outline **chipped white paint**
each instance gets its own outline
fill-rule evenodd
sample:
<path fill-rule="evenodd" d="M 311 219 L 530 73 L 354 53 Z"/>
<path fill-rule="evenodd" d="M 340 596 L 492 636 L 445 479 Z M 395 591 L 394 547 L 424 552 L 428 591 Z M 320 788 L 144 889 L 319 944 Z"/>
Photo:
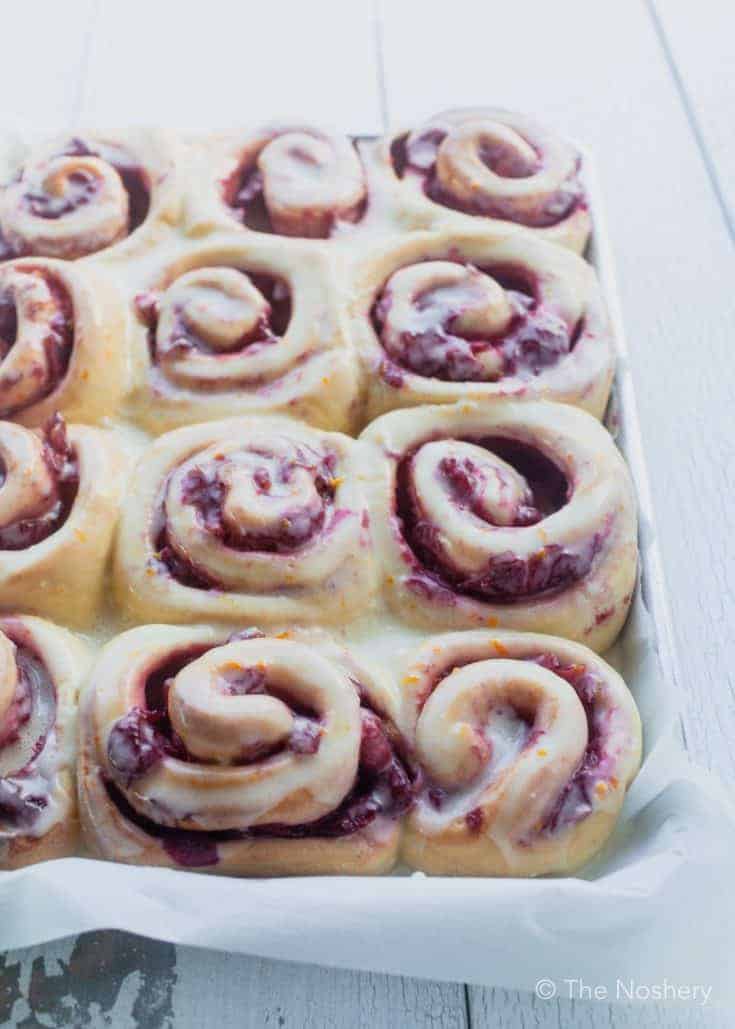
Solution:
<path fill-rule="evenodd" d="M 361 131 L 378 131 L 383 110 L 398 120 L 457 102 L 495 102 L 529 108 L 591 145 L 599 158 L 607 198 L 654 493 L 688 700 L 686 724 L 690 748 L 701 761 L 734 778 L 735 689 L 726 676 L 733 663 L 735 535 L 731 499 L 735 463 L 731 342 L 735 334 L 735 315 L 730 298 L 735 259 L 723 211 L 733 207 L 732 85 L 730 44 L 735 28 L 735 6 L 722 0 L 703 0 L 695 14 L 686 0 L 623 0 L 605 5 L 576 0 L 496 2 L 455 0 L 444 18 L 422 0 L 382 3 L 378 25 L 366 0 L 296 0 L 268 5 L 229 0 L 208 0 L 206 10 L 135 0 L 118 6 L 98 0 L 69 0 L 55 13 L 44 7 L 45 32 L 33 32 L 37 6 L 13 5 L 13 38 L 34 41 L 34 73 L 27 74 L 27 45 L 6 46 L 0 70 L 2 126 L 60 127 L 78 120 L 147 117 L 182 124 L 182 88 L 200 122 L 216 106 L 216 124 L 237 123 L 276 106 Z M 693 1008 L 619 1007 L 562 1001 L 545 1002 L 517 993 L 321 969 L 171 947 L 116 934 L 100 934 L 0 958 L 0 1024 L 10 1027 L 222 1027 L 481 1026 L 533 1027 L 602 1026 L 684 1029 L 731 1025 L 731 1017 Z M 167 34 L 176 7 L 176 34 Z"/>

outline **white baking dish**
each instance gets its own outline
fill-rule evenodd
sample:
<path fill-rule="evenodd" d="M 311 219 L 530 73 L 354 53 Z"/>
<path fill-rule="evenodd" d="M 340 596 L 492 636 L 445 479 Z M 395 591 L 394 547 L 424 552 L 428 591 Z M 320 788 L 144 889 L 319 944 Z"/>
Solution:
<path fill-rule="evenodd" d="M 558 996 L 574 996 L 572 980 L 607 989 L 609 999 L 624 999 L 617 983 L 654 987 L 666 981 L 684 987 L 711 987 L 710 1002 L 721 1001 L 733 988 L 731 927 L 735 927 L 735 902 L 727 876 L 735 863 L 735 813 L 715 781 L 691 769 L 683 749 L 678 713 L 682 701 L 667 602 L 605 220 L 594 169 L 588 156 L 585 161 L 595 229 L 591 258 L 599 272 L 616 333 L 619 356 L 612 423 L 632 471 L 640 503 L 641 583 L 626 629 L 608 657 L 624 674 L 640 707 L 645 733 L 645 763 L 627 798 L 618 830 L 601 858 L 580 877 L 525 880 L 451 879 L 399 874 L 382 878 L 326 878 L 248 881 L 71 858 L 0 874 L 0 949 L 17 948 L 88 930 L 116 928 L 168 941 L 344 967 L 530 989 L 541 979 L 550 980 Z M 633 335 L 632 346 L 645 346 L 647 341 Z"/>

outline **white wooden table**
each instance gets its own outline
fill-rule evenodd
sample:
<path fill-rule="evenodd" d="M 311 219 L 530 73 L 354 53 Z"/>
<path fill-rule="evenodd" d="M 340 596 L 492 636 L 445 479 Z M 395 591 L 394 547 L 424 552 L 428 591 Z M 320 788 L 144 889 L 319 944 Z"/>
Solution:
<path fill-rule="evenodd" d="M 735 642 L 735 511 L 735 396 L 733 371 L 735 262 L 735 6 L 727 0 L 597 0 L 478 0 L 385 0 L 384 5 L 342 0 L 209 1 L 198 6 L 174 0 L 68 0 L 63 4 L 3 7 L 3 55 L 0 61 L 0 125 L 23 128 L 157 121 L 185 128 L 222 127 L 273 113 L 327 121 L 348 131 L 380 131 L 387 120 L 408 122 L 450 105 L 496 103 L 536 113 L 597 152 L 605 188 L 680 657 L 688 745 L 698 761 L 735 782 Z M 636 1009 L 563 1000 L 546 1002 L 512 992 L 345 972 L 202 952 L 106 932 L 0 957 L 0 1023 L 9 1026 L 174 1026 L 185 1029 L 205 1026 L 648 1026 L 687 1027 L 733 1024 L 729 1015 L 688 1007 Z"/>

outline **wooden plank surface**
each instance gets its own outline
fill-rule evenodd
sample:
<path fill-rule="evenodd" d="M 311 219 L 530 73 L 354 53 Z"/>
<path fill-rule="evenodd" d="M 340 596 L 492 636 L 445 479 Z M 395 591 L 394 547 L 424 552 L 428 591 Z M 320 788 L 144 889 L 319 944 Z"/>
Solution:
<path fill-rule="evenodd" d="M 379 37 L 365 3 L 206 4 L 206 11 L 177 4 L 175 21 L 167 4 L 99 2 L 75 0 L 50 17 L 29 93 L 16 92 L 27 50 L 19 46 L 5 57 L 4 125 L 66 126 L 80 116 L 83 122 L 167 121 L 181 128 L 213 128 L 250 120 L 262 111 L 290 112 L 362 131 L 378 130 L 383 103 L 392 119 L 409 121 L 455 103 L 498 103 L 530 110 L 591 145 L 599 158 L 609 211 L 661 538 L 679 642 L 688 742 L 696 757 L 732 781 L 735 768 L 730 742 L 735 724 L 735 688 L 726 671 L 733 665 L 733 476 L 735 467 L 731 346 L 735 325 L 731 295 L 735 261 L 716 187 L 733 210 L 732 58 L 733 6 L 709 0 L 697 5 L 697 19 L 685 0 L 623 0 L 605 5 L 576 0 L 505 5 L 454 0 L 449 12 L 412 0 L 382 4 Z M 691 1008 L 643 1009 L 565 1001 L 545 1002 L 517 993 L 298 966 L 158 944 L 117 933 L 99 933 L 0 958 L 0 1024 L 11 1026 L 229 1026 L 647 1026 L 688 1027 L 730 1024 L 718 1015 Z M 386 66 L 382 93 L 377 59 L 380 50 Z M 14 20 L 32 18 L 16 6 Z"/>
<path fill-rule="evenodd" d="M 327 124 L 346 132 L 379 132 L 381 124 L 372 12 L 369 5 L 344 3 L 339 0 L 246 4 L 236 0 L 207 0 L 206 5 L 128 0 L 123 4 L 102 0 L 89 58 L 80 117 L 85 125 L 145 123 L 166 125 L 179 130 L 206 131 L 233 127 L 281 116 Z"/>
<path fill-rule="evenodd" d="M 665 49 L 695 132 L 699 137 L 716 190 L 720 196 L 733 237 L 735 237 L 735 102 L 735 46 L 733 42 L 733 5 L 727 0 L 699 0 L 694 9 L 689 0 L 648 0 L 657 23 Z"/>
<path fill-rule="evenodd" d="M 19 3 L 3 9 L 3 51 L 0 63 L 0 125 L 2 129 L 34 134 L 67 130 L 72 124 L 78 109 L 94 24 L 95 0 L 74 0 L 67 4 L 47 4 L 43 11 L 43 25 L 39 26 L 39 10 L 37 5 Z"/>

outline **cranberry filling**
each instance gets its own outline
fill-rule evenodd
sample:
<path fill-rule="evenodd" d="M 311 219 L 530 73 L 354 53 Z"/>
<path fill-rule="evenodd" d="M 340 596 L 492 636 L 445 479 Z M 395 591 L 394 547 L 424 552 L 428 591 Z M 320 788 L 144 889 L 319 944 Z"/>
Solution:
<path fill-rule="evenodd" d="M 439 471 L 442 477 L 449 487 L 456 506 L 469 510 L 479 518 L 486 520 L 487 516 L 482 500 L 481 491 L 485 483 L 484 472 L 469 458 L 446 457 L 440 462 Z M 519 526 L 533 525 L 544 517 L 531 503 L 518 505 L 515 516 L 515 524 Z"/>
<path fill-rule="evenodd" d="M 256 164 L 245 164 L 235 169 L 230 176 L 221 183 L 222 197 L 232 216 L 246 227 L 258 232 L 277 234 L 272 222 L 265 199 L 263 176 Z M 364 199 L 351 221 L 357 223 L 363 218 L 368 203 Z M 333 217 L 323 238 L 328 238 L 333 235 L 337 219 Z M 302 153 L 302 159 L 308 156 Z"/>
<path fill-rule="evenodd" d="M 51 320 L 43 342 L 47 370 L 42 374 L 36 399 L 40 400 L 52 393 L 66 374 L 70 363 L 74 338 L 73 306 L 69 294 L 56 278 L 43 269 L 29 269 L 31 273 L 42 276 L 54 299 L 57 311 Z M 4 359 L 18 340 L 18 323 L 16 307 L 10 292 L 0 292 L 0 360 Z M 8 417 L 18 409 L 3 406 L 0 392 L 0 417 Z M 38 367 L 38 374 L 43 371 Z"/>
<path fill-rule="evenodd" d="M 225 357 L 247 349 L 252 352 L 265 346 L 276 343 L 286 334 L 292 315 L 292 303 L 290 290 L 285 280 L 269 275 L 242 271 L 269 303 L 268 313 L 260 319 L 255 329 L 246 335 L 233 347 L 228 347 Z M 154 291 L 146 291 L 137 295 L 134 302 L 139 319 L 147 326 L 149 351 L 153 364 L 159 363 L 162 358 L 195 352 L 216 358 L 224 356 L 218 350 L 195 333 L 187 323 L 183 314 L 177 317 L 174 331 L 169 339 L 164 340 L 156 339 L 159 315 L 159 294 Z M 214 388 L 216 384 L 207 379 L 210 388 Z"/>
<path fill-rule="evenodd" d="M 127 232 L 132 233 L 144 222 L 149 212 L 151 199 L 151 188 L 149 175 L 124 148 L 104 143 L 95 143 L 91 146 L 79 138 L 73 138 L 56 156 L 89 156 L 98 157 L 115 168 L 128 195 L 129 224 Z M 94 177 L 81 170 L 69 176 L 66 193 L 63 197 L 53 197 L 47 194 L 28 192 L 25 197 L 25 204 L 34 216 L 51 220 L 55 220 L 89 203 L 98 191 L 98 182 Z M 0 232 L 0 261 L 22 256 L 25 250 L 12 247 Z M 22 171 L 16 178 L 22 178 Z"/>
<path fill-rule="evenodd" d="M 602 706 L 598 707 L 597 702 L 604 692 L 604 683 L 582 664 L 563 665 L 557 656 L 550 654 L 542 654 L 532 659 L 567 681 L 575 690 L 584 708 L 588 727 L 588 742 L 582 761 L 560 795 L 556 804 L 547 816 L 541 831 L 551 833 L 580 821 L 591 812 L 594 800 L 594 788 L 597 782 L 608 776 L 610 759 L 605 750 L 605 738 L 610 713 Z"/>
<path fill-rule="evenodd" d="M 325 523 L 326 510 L 333 502 L 335 494 L 334 475 L 337 460 L 334 454 L 321 455 L 305 446 L 296 447 L 294 460 L 280 462 L 274 482 L 266 467 L 256 469 L 253 477 L 258 491 L 267 494 L 289 483 L 297 469 L 307 469 L 313 476 L 318 497 L 313 507 L 300 507 L 284 514 L 279 536 L 247 534 L 236 534 L 228 529 L 223 519 L 223 509 L 227 488 L 219 476 L 220 467 L 216 464 L 207 468 L 195 466 L 187 474 L 183 482 L 182 501 L 194 507 L 207 531 L 234 549 L 262 551 L 276 553 L 288 553 L 303 546 Z"/>
<path fill-rule="evenodd" d="M 0 294 L 0 353 L 3 359 L 17 341 L 18 322 L 16 305 L 11 295 L 6 292 Z"/>
<path fill-rule="evenodd" d="M 223 507 L 228 487 L 220 476 L 225 458 L 192 468 L 184 477 L 182 501 L 194 507 L 202 524 L 210 534 L 224 545 L 234 550 L 282 554 L 292 553 L 307 544 L 324 526 L 331 511 L 334 519 L 341 517 L 341 511 L 333 511 L 336 492 L 335 477 L 338 457 L 333 453 L 321 454 L 304 445 L 295 447 L 294 458 L 280 463 L 275 479 L 265 466 L 254 469 L 253 478 L 257 491 L 267 493 L 289 482 L 296 469 L 306 469 L 313 475 L 317 496 L 312 504 L 295 508 L 283 514 L 279 534 L 235 533 L 223 519 Z M 205 570 L 197 567 L 183 554 L 179 553 L 170 539 L 166 525 L 164 500 L 157 522 L 159 526 L 155 542 L 157 557 L 171 575 L 184 585 L 200 589 L 218 589 L 223 588 Z"/>
<path fill-rule="evenodd" d="M 76 456 L 67 438 L 65 422 L 60 414 L 56 412 L 44 426 L 44 459 L 56 483 L 57 490 L 55 500 L 45 512 L 33 518 L 26 518 L 0 527 L 0 550 L 21 550 L 36 544 L 54 533 L 66 522 L 75 500 L 79 484 L 79 472 Z M 0 489 L 5 482 L 6 472 L 0 461 Z"/>
<path fill-rule="evenodd" d="M 150 207 L 150 180 L 147 172 L 135 161 L 134 157 L 121 147 L 99 142 L 95 142 L 91 145 L 78 138 L 73 138 L 61 152 L 62 155 L 75 156 L 90 156 L 97 157 L 114 167 L 121 179 L 128 196 L 129 206 L 129 232 L 133 232 L 146 220 Z"/>
<path fill-rule="evenodd" d="M 416 310 L 425 311 L 433 306 L 436 316 L 435 325 L 418 332 L 402 332 L 399 337 L 399 349 L 392 345 L 381 365 L 381 375 L 388 384 L 398 389 L 403 383 L 403 371 L 450 382 L 496 381 L 508 376 L 534 377 L 555 364 L 573 350 L 583 328 L 581 320 L 572 332 L 562 318 L 544 308 L 522 269 L 483 267 L 480 271 L 499 282 L 504 288 L 513 313 L 510 324 L 501 335 L 493 337 L 474 337 L 463 335 L 457 326 L 463 308 L 436 302 L 434 291 L 429 290 L 426 296 L 416 298 Z M 371 310 L 371 323 L 376 334 L 385 344 L 391 309 L 391 292 L 387 290 L 378 297 Z M 503 361 L 500 371 L 491 374 L 481 359 L 490 350 Z M 449 255 L 443 259 L 473 267 L 457 256 Z"/>
<path fill-rule="evenodd" d="M 200 759 L 192 756 L 179 736 L 173 731 L 168 712 L 168 695 L 173 679 L 182 668 L 208 651 L 209 647 L 187 648 L 148 673 L 143 693 L 145 706 L 134 706 L 114 724 L 108 738 L 108 759 L 116 780 L 125 787 L 149 771 L 166 756 L 198 764 Z M 296 700 L 288 691 L 268 681 L 265 671 L 256 666 L 227 670 L 222 683 L 222 690 L 229 695 L 266 694 L 278 697 L 288 704 L 295 715 L 293 731 L 287 743 L 259 752 L 251 751 L 246 762 L 270 757 L 284 749 L 301 754 L 312 754 L 318 751 L 322 732 L 317 713 Z M 230 639 L 253 639 L 264 635 L 254 628 L 233 635 Z"/>
<path fill-rule="evenodd" d="M 336 810 L 313 822 L 300 825 L 275 823 L 242 830 L 236 829 L 200 832 L 163 826 L 140 814 L 130 805 L 117 785 L 109 780 L 105 782 L 107 793 L 122 815 L 149 835 L 162 841 L 162 845 L 171 858 L 183 867 L 204 867 L 218 862 L 217 844 L 248 839 L 269 838 L 287 839 L 338 838 L 351 835 L 365 828 L 378 817 L 397 819 L 412 807 L 421 784 L 421 774 L 411 761 L 398 731 L 388 720 L 367 705 L 362 699 L 362 734 L 358 770 L 354 786 Z M 310 742 L 304 750 L 295 746 L 293 735 L 288 747 L 299 755 L 313 753 Z"/>
<path fill-rule="evenodd" d="M 588 728 L 588 741 L 584 755 L 574 774 L 568 781 L 553 808 L 547 815 L 539 831 L 549 834 L 580 821 L 593 810 L 595 784 L 609 775 L 611 762 L 605 748 L 609 712 L 601 705 L 598 709 L 597 702 L 604 694 L 604 683 L 583 664 L 563 664 L 555 654 L 543 653 L 529 656 L 518 655 L 521 659 L 534 662 L 550 670 L 568 682 L 575 690 L 585 711 Z M 455 670 L 475 660 L 460 661 L 442 670 L 435 680 L 429 683 L 424 694 L 419 699 L 419 707 L 423 708 L 431 693 Z M 447 790 L 433 783 L 427 783 L 425 790 L 426 800 L 436 810 L 441 810 L 449 794 Z M 464 816 L 469 829 L 474 832 L 482 829 L 482 811 L 477 807 Z M 536 746 L 541 738 L 538 732 L 529 731 L 523 747 Z"/>
<path fill-rule="evenodd" d="M 89 203 L 99 190 L 99 180 L 85 171 L 81 170 L 70 174 L 66 181 L 66 190 L 62 196 L 55 196 L 45 193 L 39 193 L 27 192 L 23 198 L 26 206 L 33 216 L 49 220 L 55 220 L 68 214 Z"/>
<path fill-rule="evenodd" d="M 424 192 L 429 199 L 441 205 L 464 213 L 497 218 L 539 228 L 553 226 L 576 210 L 587 207 L 579 178 L 582 159 L 577 160 L 574 170 L 542 207 L 532 215 L 520 215 L 511 200 L 476 193 L 473 203 L 464 203 L 443 188 L 436 173 L 437 150 L 446 136 L 441 130 L 431 129 L 408 145 L 408 134 L 395 138 L 390 149 L 393 170 L 398 178 L 403 179 L 409 173 L 421 179 Z M 531 166 L 511 149 L 499 146 L 485 146 L 479 155 L 487 167 L 500 176 L 511 179 L 528 177 L 536 172 L 543 163 L 539 155 L 537 165 Z"/>
<path fill-rule="evenodd" d="M 470 577 L 447 564 L 441 548 L 441 530 L 425 518 L 413 485 L 413 462 L 418 446 L 399 462 L 396 475 L 395 513 L 404 548 L 414 570 L 407 583 L 410 588 L 429 597 L 451 600 L 451 593 L 459 594 L 483 601 L 507 603 L 560 589 L 584 577 L 589 571 L 603 541 L 603 532 L 596 533 L 582 548 L 573 552 L 557 544 L 551 544 L 528 557 L 521 557 L 509 551 L 492 557 L 478 575 Z M 562 471 L 538 449 L 521 441 L 502 436 L 471 441 L 496 454 L 519 471 L 529 486 L 528 500 L 518 506 L 513 526 L 520 528 L 534 523 L 560 509 L 569 499 L 572 490 Z M 479 470 L 450 458 L 443 461 L 441 471 L 447 476 L 458 506 L 470 509 L 488 522 L 487 514 L 475 504 Z"/>
<path fill-rule="evenodd" d="M 23 765 L 0 776 L 0 825 L 4 828 L 22 831 L 30 830 L 48 803 L 48 783 L 37 772 L 36 761 L 43 750 L 53 729 L 56 709 L 56 696 L 53 683 L 45 665 L 37 654 L 25 643 L 23 630 L 14 633 L 6 624 L 5 631 L 16 644 L 16 661 L 18 672 L 18 684 L 14 699 L 0 726 L 0 751 L 18 744 L 24 728 L 28 725 L 41 695 L 47 699 L 47 710 L 50 714 L 38 729 L 38 734 L 33 740 L 29 751 L 25 751 Z"/>

